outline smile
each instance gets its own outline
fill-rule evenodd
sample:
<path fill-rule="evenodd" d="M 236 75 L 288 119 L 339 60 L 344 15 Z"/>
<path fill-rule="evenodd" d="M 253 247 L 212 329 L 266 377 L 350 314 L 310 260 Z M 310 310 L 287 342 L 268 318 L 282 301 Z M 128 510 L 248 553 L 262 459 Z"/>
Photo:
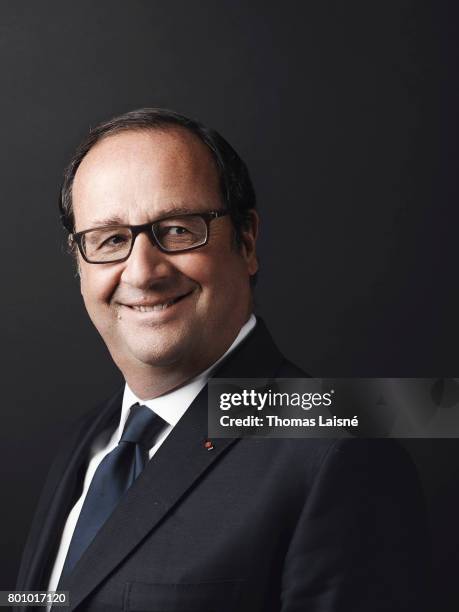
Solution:
<path fill-rule="evenodd" d="M 173 298 L 161 303 L 151 304 L 132 305 L 126 304 L 129 308 L 135 311 L 144 313 L 155 312 L 159 312 L 165 310 L 174 304 L 175 304 L 186 297 L 193 292 L 189 292 L 180 296 Z"/>
<path fill-rule="evenodd" d="M 131 308 L 134 310 L 141 312 L 153 312 L 160 311 L 165 309 L 174 303 L 175 303 L 176 300 L 171 300 L 162 304 L 158 304 L 153 306 L 132 306 Z"/>

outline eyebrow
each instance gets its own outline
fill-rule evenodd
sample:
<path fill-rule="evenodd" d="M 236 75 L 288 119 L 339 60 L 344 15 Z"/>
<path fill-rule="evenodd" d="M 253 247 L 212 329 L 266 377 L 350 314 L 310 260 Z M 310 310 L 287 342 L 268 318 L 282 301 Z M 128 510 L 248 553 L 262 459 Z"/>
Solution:
<path fill-rule="evenodd" d="M 199 211 L 188 206 L 178 205 L 172 205 L 171 207 L 164 211 L 152 221 L 160 220 L 172 216 L 183 214 L 206 212 L 207 211 Z M 113 215 L 106 217 L 97 219 L 92 222 L 91 229 L 99 227 L 114 225 L 131 225 L 118 215 Z"/>
<path fill-rule="evenodd" d="M 124 224 L 124 222 L 121 217 L 120 217 L 116 215 L 107 217 L 97 219 L 92 222 L 93 227 L 96 227 L 112 225 L 120 225 Z"/>

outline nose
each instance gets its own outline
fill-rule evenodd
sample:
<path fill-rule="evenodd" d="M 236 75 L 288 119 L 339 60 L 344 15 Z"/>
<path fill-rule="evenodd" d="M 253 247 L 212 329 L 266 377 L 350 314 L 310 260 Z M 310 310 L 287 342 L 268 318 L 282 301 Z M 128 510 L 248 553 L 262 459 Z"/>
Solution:
<path fill-rule="evenodd" d="M 152 242 L 147 233 L 141 233 L 136 238 L 130 256 L 126 261 L 121 276 L 121 281 L 132 286 L 142 289 L 146 289 L 156 282 L 167 278 L 171 275 L 173 266 L 165 254 L 160 251 Z"/>

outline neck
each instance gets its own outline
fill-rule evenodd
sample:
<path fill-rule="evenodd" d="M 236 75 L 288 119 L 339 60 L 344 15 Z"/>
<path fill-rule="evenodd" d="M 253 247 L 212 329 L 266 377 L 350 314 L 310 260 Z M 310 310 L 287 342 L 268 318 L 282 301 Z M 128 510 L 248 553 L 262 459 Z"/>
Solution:
<path fill-rule="evenodd" d="M 244 323 L 227 336 L 223 345 L 221 344 L 212 351 L 205 354 L 197 352 L 196 356 L 192 359 L 188 356 L 184 358 L 183 363 L 179 360 L 169 364 L 155 365 L 143 362 L 129 363 L 125 364 L 117 363 L 129 387 L 140 400 L 148 400 L 161 396 L 182 386 L 210 368 L 214 364 L 225 354 L 234 342 L 243 326 L 247 322 L 248 316 Z"/>
<path fill-rule="evenodd" d="M 191 370 L 177 372 L 177 369 L 158 368 L 149 367 L 144 370 L 139 369 L 134 372 L 130 372 L 125 375 L 125 381 L 134 394 L 141 400 L 149 400 L 166 394 L 186 384 L 201 372 L 205 371 L 207 367 Z"/>

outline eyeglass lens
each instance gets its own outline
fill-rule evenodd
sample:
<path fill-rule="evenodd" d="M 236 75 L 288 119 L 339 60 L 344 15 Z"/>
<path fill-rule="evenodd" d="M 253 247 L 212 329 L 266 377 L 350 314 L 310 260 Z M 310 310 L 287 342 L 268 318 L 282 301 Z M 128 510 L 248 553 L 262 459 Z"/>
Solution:
<path fill-rule="evenodd" d="M 181 217 L 177 217 L 165 219 L 152 224 L 152 230 L 158 242 L 163 249 L 171 252 L 190 249 L 205 243 L 207 236 L 207 226 L 205 220 L 199 216 L 188 215 Z M 82 247 L 88 260 L 96 262 L 112 261 L 126 257 L 130 251 L 133 239 L 133 233 L 129 227 L 118 226 L 95 229 L 87 232 L 82 237 Z"/>

